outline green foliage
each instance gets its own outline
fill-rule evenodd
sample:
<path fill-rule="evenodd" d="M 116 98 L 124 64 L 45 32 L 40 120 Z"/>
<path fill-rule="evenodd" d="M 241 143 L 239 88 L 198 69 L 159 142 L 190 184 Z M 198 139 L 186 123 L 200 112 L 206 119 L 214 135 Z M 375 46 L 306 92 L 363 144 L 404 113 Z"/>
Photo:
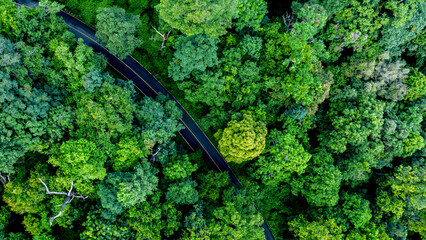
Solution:
<path fill-rule="evenodd" d="M 355 228 L 359 228 L 362 227 L 369 222 L 372 216 L 371 211 L 369 207 L 369 201 L 364 199 L 358 194 L 349 194 L 345 192 L 342 197 L 344 202 L 343 205 L 343 211 L 347 218 L 355 227 Z"/>
<path fill-rule="evenodd" d="M 256 99 L 259 94 L 261 86 L 260 70 L 256 62 L 250 60 L 242 61 L 244 50 L 241 48 L 233 48 L 235 47 L 224 50 L 220 67 L 223 71 L 223 76 L 220 78 L 226 83 L 224 87 L 224 95 L 227 103 L 231 104 L 233 108 L 240 109 L 245 106 L 249 106 L 256 102 Z"/>
<path fill-rule="evenodd" d="M 3 205 L 0 209 L 0 233 L 4 231 L 4 230 L 8 224 L 8 221 L 11 215 L 10 211 L 4 206 Z"/>
<path fill-rule="evenodd" d="M 172 157 L 168 162 L 163 165 L 164 166 L 162 171 L 166 178 L 167 178 L 172 181 L 182 179 L 184 179 L 190 176 L 193 172 L 197 170 L 198 168 L 197 164 L 190 161 L 189 155 L 185 154 L 186 155 L 178 155 L 172 156 Z"/>
<path fill-rule="evenodd" d="M 260 156 L 256 164 L 259 167 L 255 174 L 260 178 L 264 184 L 270 184 L 277 185 L 281 182 L 288 181 L 292 173 L 302 174 L 307 166 L 311 156 L 303 147 L 295 137 L 293 133 L 283 132 L 274 129 L 267 135 L 266 146 L 264 152 L 265 154 Z"/>
<path fill-rule="evenodd" d="M 296 177 L 292 184 L 292 193 L 296 195 L 299 192 L 307 199 L 308 203 L 314 206 L 332 206 L 336 205 L 339 199 L 339 193 L 342 177 L 341 171 L 333 165 L 333 159 L 331 154 L 322 149 L 313 155 L 311 165 L 306 169 L 306 173 L 300 176 Z"/>
<path fill-rule="evenodd" d="M 155 176 L 158 172 L 158 170 L 151 166 L 147 160 L 144 160 L 134 168 L 131 178 L 127 181 L 119 183 L 119 190 L 117 194 L 117 199 L 122 203 L 124 207 L 128 208 L 140 202 L 146 201 L 147 196 L 151 195 L 157 188 L 158 182 L 158 178 Z"/>
<path fill-rule="evenodd" d="M 15 17 L 17 11 L 15 6 L 13 2 L 9 0 L 1 0 L 0 3 L 0 10 L 1 14 L 0 21 L 0 33 L 6 34 L 9 37 L 14 34 L 17 30 L 16 28 L 17 28 L 18 23 L 16 18 Z"/>
<path fill-rule="evenodd" d="M 221 73 L 214 71 L 208 71 L 212 68 L 218 65 L 217 48 L 218 39 L 210 37 L 204 34 L 196 34 L 198 35 L 189 36 L 181 35 L 176 39 L 175 46 L 176 51 L 174 53 L 172 61 L 170 61 L 168 69 L 169 75 L 176 82 L 178 87 L 185 92 L 185 98 L 192 102 L 203 102 L 212 105 L 216 104 L 221 105 L 224 98 L 218 97 L 218 93 L 221 93 L 224 89 L 224 81 L 221 77 Z M 192 76 L 195 77 L 194 81 L 187 81 L 186 79 Z"/>
<path fill-rule="evenodd" d="M 208 173 L 201 178 L 201 182 L 199 188 L 199 193 L 200 197 L 204 199 L 208 199 L 213 201 L 217 201 L 225 187 L 226 187 L 230 184 L 228 180 L 228 174 L 226 173 L 217 173 L 212 171 L 208 171 Z"/>
<path fill-rule="evenodd" d="M 128 2 L 129 8 L 127 8 L 135 14 L 139 14 L 141 13 L 148 8 L 149 4 L 152 1 L 148 0 L 129 0 Z"/>
<path fill-rule="evenodd" d="M 184 223 L 185 231 L 182 235 L 182 239 L 187 240 L 194 239 L 205 240 L 209 240 L 210 238 L 210 234 L 207 228 L 203 205 L 199 203 L 199 204 L 195 205 L 194 209 L 190 214 L 185 217 Z"/>
<path fill-rule="evenodd" d="M 182 118 L 182 113 L 174 101 L 170 100 L 164 95 L 160 94 L 155 100 L 146 96 L 137 106 L 138 106 L 135 112 L 135 117 L 142 125 L 139 129 L 140 133 L 143 137 L 146 147 L 153 148 L 155 144 L 163 144 L 170 140 L 179 131 L 185 127 L 178 121 Z"/>
<path fill-rule="evenodd" d="M 161 203 L 159 202 L 161 194 L 158 190 L 149 200 L 134 206 L 130 208 L 126 215 L 128 218 L 127 222 L 136 232 L 136 238 L 140 239 L 147 238 L 152 239 L 159 240 L 172 235 L 179 227 L 180 223 L 179 223 L 182 213 L 176 209 L 171 202 Z"/>
<path fill-rule="evenodd" d="M 418 69 L 414 69 L 414 73 L 409 76 L 406 80 L 406 82 L 409 87 L 408 94 L 404 98 L 410 100 L 408 101 L 413 101 L 421 97 L 426 94 L 426 76 L 420 72 L 419 73 Z"/>
<path fill-rule="evenodd" d="M 136 165 L 133 172 L 122 172 L 120 171 L 109 173 L 103 182 L 99 185 L 98 196 L 100 196 L 103 209 L 101 215 L 106 219 L 114 222 L 117 216 L 123 213 L 125 209 L 129 208 L 139 203 L 146 201 L 147 197 L 152 194 L 157 188 L 158 178 L 154 175 L 158 173 L 158 170 L 151 166 L 147 160 L 143 160 L 140 164 Z"/>
<path fill-rule="evenodd" d="M 259 37 L 255 36 L 245 35 L 241 42 L 240 43 L 242 49 L 244 53 L 248 55 L 250 57 L 257 60 L 260 58 L 262 45 L 262 39 Z"/>
<path fill-rule="evenodd" d="M 180 31 L 184 34 L 189 36 L 204 33 L 210 36 L 215 37 L 226 34 L 226 28 L 230 27 L 232 19 L 238 16 L 237 6 L 238 2 L 233 0 L 208 0 L 204 1 L 190 0 L 161 0 L 159 4 L 155 7 L 159 14 L 159 18 L 163 20 L 172 27 Z"/>
<path fill-rule="evenodd" d="M 239 0 L 237 10 L 238 8 L 238 19 L 234 24 L 237 30 L 239 31 L 245 28 L 252 29 L 256 31 L 260 28 L 261 23 L 265 16 L 268 12 L 267 7 L 267 3 L 263 0 Z"/>
<path fill-rule="evenodd" d="M 193 74 L 195 75 L 203 73 L 209 67 L 215 67 L 218 63 L 217 53 L 218 48 L 217 47 L 218 39 L 208 36 L 204 34 L 196 34 L 198 35 L 188 36 L 182 35 L 177 38 L 174 46 L 176 50 L 174 54 L 173 60 L 170 62 L 169 71 L 169 76 L 173 78 L 173 80 L 177 81 L 181 81 Z"/>
<path fill-rule="evenodd" d="M 224 130 L 220 130 L 215 134 L 215 138 L 218 139 L 219 145 L 219 149 L 227 161 L 239 163 L 250 160 L 260 155 L 265 147 L 265 138 L 267 134 L 267 129 L 262 122 L 256 122 L 250 114 L 244 114 L 241 120 L 231 120 L 228 125 Z"/>
<path fill-rule="evenodd" d="M 275 1 L 253 0 L 104 0 L 100 1 L 80 0 L 61 1 L 66 9 L 90 25 L 94 24 L 98 10 L 98 29 L 109 49 L 125 56 L 141 45 L 133 54 L 151 72 L 154 68 L 159 79 L 173 78 L 164 83 L 200 123 L 208 135 L 220 129 L 216 134 L 218 146 L 228 161 L 245 162 L 233 167 L 243 186 L 237 190 L 229 186 L 228 174 L 209 171 L 200 161 L 201 155 L 185 154 L 188 149 L 174 142 L 176 132 L 183 129 L 179 107 L 162 94 L 155 100 L 138 96 L 130 81 L 116 79 L 103 72 L 107 61 L 80 40 L 77 44 L 64 23 L 54 15 L 64 6 L 42 0 L 39 10 L 16 8 L 11 0 L 0 0 L 0 146 L 0 193 L 5 206 L 0 208 L 0 239 L 7 239 L 91 239 L 264 239 L 260 211 L 278 239 L 402 239 L 426 236 L 424 183 L 426 110 L 424 85 L 425 39 L 424 1 L 326 0 L 293 1 L 291 14 L 272 16 L 288 7 Z M 52 191 L 68 191 L 72 180 L 77 194 L 90 197 L 85 200 L 75 199 L 54 222 L 55 228 L 49 227 L 49 218 L 57 214 L 65 197 L 47 195 L 38 178 L 43 179 Z M 161 49 L 162 38 L 153 27 L 166 34 L 173 29 Z M 24 233 L 9 233 L 15 226 L 23 226 Z"/>
<path fill-rule="evenodd" d="M 198 191 L 194 188 L 198 185 L 195 181 L 188 179 L 179 182 L 171 184 L 170 184 L 166 194 L 166 199 L 169 201 L 175 202 L 177 204 L 193 204 L 198 201 Z"/>
<path fill-rule="evenodd" d="M 112 165 L 113 169 L 118 171 L 124 168 L 128 168 L 132 167 L 141 159 L 147 157 L 148 151 L 145 145 L 133 137 L 134 138 L 125 138 L 121 139 L 116 146 L 117 147 L 113 154 L 112 159 L 111 157 Z"/>
<path fill-rule="evenodd" d="M 290 231 L 294 232 L 295 235 L 300 239 L 307 239 L 311 240 L 322 239 L 328 239 L 332 240 L 343 239 L 342 231 L 340 227 L 335 221 L 334 219 L 319 219 L 315 221 L 309 221 L 302 215 L 289 222 Z"/>
<path fill-rule="evenodd" d="M 105 219 L 112 221 L 115 221 L 116 217 L 124 212 L 124 208 L 117 198 L 117 187 L 121 182 L 129 179 L 130 177 L 128 173 L 118 172 L 108 173 L 104 181 L 98 186 L 97 194 L 100 198 L 101 204 L 103 208 L 101 212 L 101 216 Z"/>
<path fill-rule="evenodd" d="M 102 240 L 117 239 L 131 239 L 133 236 L 129 226 L 121 219 L 113 223 L 108 221 L 101 217 L 101 210 L 93 210 L 88 213 L 87 218 L 83 225 L 86 229 L 80 235 L 80 239 L 98 239 Z"/>
<path fill-rule="evenodd" d="M 424 208 L 425 191 L 424 190 L 426 186 L 425 179 L 426 169 L 423 167 L 420 168 L 408 166 L 399 166 L 395 168 L 395 172 L 386 179 L 380 182 L 380 187 L 378 191 L 378 204 L 384 212 L 395 214 L 396 218 L 401 218 L 405 214 L 415 214 Z"/>
<path fill-rule="evenodd" d="M 37 8 L 33 10 L 22 10 L 18 10 L 14 17 L 17 23 L 16 30 L 13 37 L 11 39 L 16 42 L 20 41 L 24 41 L 27 45 L 35 46 L 39 44 L 43 45 L 49 42 L 50 39 L 60 39 L 62 35 L 66 31 L 67 27 L 63 20 L 55 16 L 56 12 L 62 8 L 56 4 L 51 4 L 45 3 L 45 8 Z M 43 22 L 43 24 L 39 23 Z"/>
<path fill-rule="evenodd" d="M 263 229 L 261 226 L 263 222 L 262 216 L 257 211 L 253 203 L 247 197 L 244 190 L 239 190 L 238 194 L 234 194 L 235 190 L 234 188 L 228 188 L 223 192 L 223 196 L 222 204 L 209 210 L 211 217 L 207 222 L 207 226 L 210 233 L 210 237 L 213 239 L 243 239 L 249 235 L 252 239 L 264 239 Z"/>
<path fill-rule="evenodd" d="M 40 89 L 34 88 L 27 84 L 21 88 L 16 81 L 11 80 L 9 75 L 0 71 L 0 134 L 0 156 L 2 160 L 0 163 L 0 172 L 9 173 L 14 173 L 13 164 L 29 150 L 39 151 L 47 146 L 43 142 L 43 137 L 47 132 L 47 118 L 51 99 L 49 95 Z"/>
<path fill-rule="evenodd" d="M 314 104 L 315 96 L 324 94 L 323 84 L 328 80 L 322 77 L 324 74 L 318 58 L 328 58 L 327 54 L 324 50 L 324 45 L 320 42 L 309 43 L 314 34 L 313 30 L 316 29 L 311 21 L 307 21 L 297 27 L 297 31 L 289 33 L 280 31 L 283 26 L 279 23 L 271 23 L 262 28 L 262 37 L 266 40 L 263 55 L 261 59 L 261 68 L 264 75 L 265 83 L 266 88 L 270 89 L 270 95 L 273 100 L 281 104 L 291 99 L 303 105 L 308 106 Z"/>
<path fill-rule="evenodd" d="M 97 147 L 95 143 L 83 138 L 76 140 L 69 140 L 63 143 L 55 153 L 49 158 L 48 162 L 54 166 L 59 168 L 57 171 L 57 175 L 56 182 L 63 188 L 68 188 L 71 182 L 73 180 L 75 189 L 79 194 L 88 195 L 94 194 L 95 188 L 92 181 L 105 179 L 106 174 L 106 170 L 103 166 L 106 160 L 105 154 Z"/>
<path fill-rule="evenodd" d="M 133 15 L 129 13 L 126 13 L 124 9 L 116 7 L 112 7 L 110 8 L 100 8 L 97 10 L 97 14 L 96 18 L 97 22 L 96 27 L 98 31 L 96 33 L 96 37 L 114 54 L 123 59 L 124 58 L 132 53 L 135 48 L 141 45 L 141 40 L 135 36 L 137 33 L 137 29 L 140 24 L 139 16 Z"/>
<path fill-rule="evenodd" d="M 425 45 L 426 41 L 426 30 L 423 30 L 421 33 L 417 34 L 416 38 L 411 41 L 412 42 L 408 44 L 409 46 L 409 50 L 408 55 L 415 56 L 416 58 L 416 66 L 424 71 L 425 67 L 424 62 L 425 64 L 426 58 L 426 49 Z"/>
<path fill-rule="evenodd" d="M 131 98 L 131 92 L 127 89 L 118 86 L 113 83 L 113 78 L 106 74 L 104 76 L 104 82 L 100 88 L 96 89 L 94 95 L 88 94 L 84 94 L 82 99 L 78 101 L 76 112 L 76 124 L 78 129 L 75 133 L 71 134 L 76 137 L 84 137 L 93 141 L 99 142 L 103 145 L 108 144 L 103 142 L 108 142 L 111 138 L 116 139 L 121 135 L 131 134 L 133 115 L 136 107 Z"/>

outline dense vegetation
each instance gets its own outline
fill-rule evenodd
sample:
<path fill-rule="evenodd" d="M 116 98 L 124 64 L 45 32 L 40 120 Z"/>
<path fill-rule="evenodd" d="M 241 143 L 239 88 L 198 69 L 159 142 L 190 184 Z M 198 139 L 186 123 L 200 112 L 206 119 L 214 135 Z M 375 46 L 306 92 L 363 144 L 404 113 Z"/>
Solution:
<path fill-rule="evenodd" d="M 76 43 L 63 21 L 54 15 L 62 6 L 43 1 L 40 9 L 30 10 L 15 7 L 11 0 L 0 0 L 0 191 L 0 237 L 7 239 L 185 239 L 263 239 L 262 221 L 267 221 L 276 239 L 426 239 L 426 91 L 426 2 L 422 0 L 301 0 L 280 6 L 280 1 L 248 0 L 66 0 L 60 0 L 67 10 L 98 29 L 97 35 L 101 42 L 121 58 L 130 53 L 161 80 L 186 108 L 211 138 L 242 181 L 243 186 L 237 195 L 225 175 L 209 170 L 198 152 L 192 153 L 174 137 L 183 126 L 177 121 L 182 114 L 172 101 L 161 95 L 154 99 L 140 96 L 130 83 L 117 78 L 107 72 L 105 59 L 80 42 Z M 62 195 L 46 194 L 47 187 L 52 191 L 63 191 Z"/>

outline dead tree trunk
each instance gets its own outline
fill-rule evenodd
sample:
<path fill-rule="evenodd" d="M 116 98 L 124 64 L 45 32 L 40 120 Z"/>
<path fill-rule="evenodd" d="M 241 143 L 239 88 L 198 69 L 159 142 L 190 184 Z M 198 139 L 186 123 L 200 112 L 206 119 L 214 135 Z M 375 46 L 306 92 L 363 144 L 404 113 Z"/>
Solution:
<path fill-rule="evenodd" d="M 52 224 L 53 220 L 60 216 L 63 212 L 66 204 L 71 203 L 71 201 L 75 198 L 87 199 L 85 198 L 88 198 L 81 195 L 77 195 L 77 193 L 76 192 L 72 192 L 73 186 L 73 182 L 72 180 L 70 191 L 69 189 L 68 193 L 64 192 L 59 192 L 49 191 L 49 190 L 46 184 L 39 178 L 39 179 L 46 189 L 46 194 L 65 195 L 67 196 L 63 204 L 58 205 L 58 206 L 62 206 L 61 211 L 55 216 L 51 218 L 50 219 L 50 227 Z"/>
<path fill-rule="evenodd" d="M 152 26 L 153 29 L 161 36 L 163 41 L 162 40 L 162 44 L 161 49 L 165 48 L 164 44 L 168 39 L 169 36 L 172 31 L 171 29 L 167 34 L 167 35 L 160 33 L 156 28 Z"/>

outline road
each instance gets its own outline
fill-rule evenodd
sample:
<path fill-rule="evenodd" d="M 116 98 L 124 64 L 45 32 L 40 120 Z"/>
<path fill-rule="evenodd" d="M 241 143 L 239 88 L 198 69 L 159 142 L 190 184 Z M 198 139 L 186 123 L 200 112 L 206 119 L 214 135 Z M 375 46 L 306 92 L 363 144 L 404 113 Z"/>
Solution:
<path fill-rule="evenodd" d="M 183 107 L 168 91 L 154 76 L 132 57 L 128 57 L 122 60 L 111 53 L 99 43 L 95 35 L 95 30 L 89 27 L 83 22 L 63 11 L 56 14 L 62 18 L 69 27 L 69 29 L 75 36 L 76 40 L 80 38 L 84 41 L 84 43 L 92 48 L 94 52 L 101 53 L 107 57 L 108 63 L 124 76 L 128 79 L 132 80 L 139 90 L 143 92 L 147 96 L 155 98 L 160 92 L 176 102 L 178 107 L 183 111 L 183 117 L 179 121 L 186 127 L 179 132 L 192 149 L 201 149 L 203 153 L 203 157 L 219 171 L 228 173 L 230 181 L 234 186 L 240 186 L 241 184 L 237 177 L 227 163 L 224 158 L 194 120 Z M 29 0 L 15 0 L 15 4 L 19 5 L 23 5 L 30 8 L 34 8 L 38 6 L 38 2 Z M 274 239 L 266 223 L 263 226 L 265 230 L 265 240 Z"/>

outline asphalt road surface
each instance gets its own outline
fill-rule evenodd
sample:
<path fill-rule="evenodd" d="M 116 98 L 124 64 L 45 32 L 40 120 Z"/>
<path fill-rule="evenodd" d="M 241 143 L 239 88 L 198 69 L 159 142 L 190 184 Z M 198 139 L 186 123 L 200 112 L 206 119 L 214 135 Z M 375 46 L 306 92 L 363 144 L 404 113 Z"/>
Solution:
<path fill-rule="evenodd" d="M 155 77 L 132 57 L 128 57 L 122 60 L 111 53 L 105 48 L 99 44 L 95 34 L 95 30 L 89 27 L 83 22 L 63 11 L 56 14 L 62 18 L 69 27 L 69 29 L 75 36 L 76 40 L 80 38 L 96 52 L 101 53 L 107 57 L 108 63 L 124 76 L 128 79 L 132 80 L 139 90 L 147 96 L 155 98 L 160 92 L 176 102 L 178 106 L 183 112 L 183 116 L 180 120 L 185 127 L 180 133 L 192 149 L 201 149 L 203 153 L 203 157 L 218 170 L 222 172 L 228 172 L 230 181 L 235 186 L 241 186 L 240 182 L 223 157 L 212 143 L 194 120 L 183 107 L 167 90 Z M 30 8 L 34 8 L 38 6 L 38 2 L 29 0 L 15 0 L 16 5 L 23 5 Z M 270 240 L 274 239 L 266 223 L 262 225 L 265 230 L 265 239 Z"/>

